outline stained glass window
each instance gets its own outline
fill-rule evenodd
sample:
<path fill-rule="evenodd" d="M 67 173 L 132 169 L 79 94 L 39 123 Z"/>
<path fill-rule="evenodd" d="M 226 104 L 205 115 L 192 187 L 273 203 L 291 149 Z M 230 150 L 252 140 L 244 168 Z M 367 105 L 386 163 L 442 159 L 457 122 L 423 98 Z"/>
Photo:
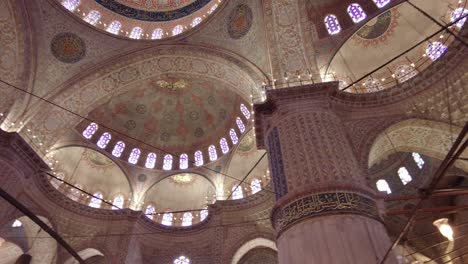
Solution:
<path fill-rule="evenodd" d="M 164 33 L 163 29 L 159 28 L 155 28 L 157 29 L 153 30 L 152 35 L 152 37 L 150 38 L 155 39 L 162 39 L 162 38 L 164 34 Z"/>
<path fill-rule="evenodd" d="M 119 32 L 121 28 L 122 24 L 118 21 L 112 21 L 110 25 L 107 27 L 106 31 L 113 34 L 119 34 Z"/>
<path fill-rule="evenodd" d="M 417 70 L 413 67 L 409 65 L 404 64 L 397 67 L 394 74 L 399 83 L 402 83 L 412 78 L 418 74 Z"/>
<path fill-rule="evenodd" d="M 106 132 L 102 135 L 97 143 L 97 146 L 101 148 L 101 149 L 105 149 L 110 141 L 111 139 L 111 134 Z"/>
<path fill-rule="evenodd" d="M 173 159 L 172 155 L 168 154 L 164 156 L 163 163 L 163 170 L 171 170 L 172 168 Z"/>
<path fill-rule="evenodd" d="M 143 33 L 143 29 L 139 27 L 134 27 L 131 32 L 129 37 L 133 39 L 140 39 Z"/>
<path fill-rule="evenodd" d="M 388 4 L 388 2 L 389 4 L 391 0 L 373 0 L 373 1 L 376 5 L 378 8 L 382 8 Z"/>
<path fill-rule="evenodd" d="M 115 210 L 122 209 L 124 204 L 124 197 L 120 194 L 116 196 L 113 201 L 113 205 L 112 210 Z"/>
<path fill-rule="evenodd" d="M 419 169 L 422 169 L 424 165 L 425 162 L 424 161 L 419 153 L 414 152 L 413 151 L 412 156 Z"/>
<path fill-rule="evenodd" d="M 200 221 L 204 221 L 208 216 L 208 212 L 209 213 L 207 209 L 204 209 L 200 211 Z"/>
<path fill-rule="evenodd" d="M 376 181 L 376 186 L 378 190 L 378 191 L 382 192 L 386 192 L 387 194 L 391 194 L 391 190 L 386 180 L 381 180 L 383 179 Z"/>
<path fill-rule="evenodd" d="M 134 148 L 131 152 L 128 160 L 129 162 L 129 163 L 133 164 L 137 164 L 138 161 L 141 154 L 141 150 L 137 148 Z"/>
<path fill-rule="evenodd" d="M 197 17 L 192 21 L 191 26 L 192 27 L 194 27 L 198 25 L 202 22 L 202 18 L 198 17 Z"/>
<path fill-rule="evenodd" d="M 84 19 L 86 22 L 92 25 L 96 25 L 99 20 L 101 16 L 100 12 L 95 10 L 91 10 Z"/>
<path fill-rule="evenodd" d="M 188 212 L 186 212 L 183 214 L 182 221 L 182 226 L 191 226 L 192 224 L 192 220 L 193 218 L 192 213 Z"/>
<path fill-rule="evenodd" d="M 168 226 L 172 226 L 173 216 L 173 214 L 169 212 L 167 212 L 163 214 L 162 221 L 161 223 L 164 225 Z"/>
<path fill-rule="evenodd" d="M 145 212 L 145 216 L 152 220 L 154 219 L 154 215 L 156 212 L 155 206 L 153 205 L 148 205 L 146 208 Z"/>
<path fill-rule="evenodd" d="M 240 107 L 240 109 L 243 114 L 246 118 L 246 119 L 250 119 L 251 115 L 251 113 L 247 107 L 243 104 L 241 104 Z"/>
<path fill-rule="evenodd" d="M 226 139 L 225 138 L 221 138 L 220 142 L 220 146 L 223 154 L 227 154 L 225 153 L 229 152 L 229 147 Z"/>
<path fill-rule="evenodd" d="M 155 153 L 149 153 L 147 156 L 146 162 L 145 163 L 145 167 L 149 169 L 153 169 L 154 168 L 156 163 L 156 159 L 157 157 Z"/>
<path fill-rule="evenodd" d="M 180 169 L 187 169 L 188 167 L 188 155 L 184 153 L 180 155 L 179 166 Z"/>
<path fill-rule="evenodd" d="M 239 129 L 241 132 L 241 133 L 245 132 L 245 126 L 243 122 L 240 117 L 237 117 L 236 120 L 237 125 Z"/>
<path fill-rule="evenodd" d="M 87 139 L 91 139 L 92 137 L 98 129 L 98 125 L 96 123 L 92 123 L 83 131 L 82 135 Z"/>
<path fill-rule="evenodd" d="M 383 85 L 381 83 L 379 80 L 370 76 L 365 80 L 364 85 L 368 93 L 369 92 L 376 92 L 384 89 Z"/>
<path fill-rule="evenodd" d="M 183 27 L 182 25 L 178 25 L 174 27 L 172 31 L 172 35 L 175 36 L 181 34 L 183 31 Z"/>
<path fill-rule="evenodd" d="M 121 157 L 122 154 L 125 148 L 125 143 L 122 141 L 120 141 L 116 143 L 112 152 L 112 155 L 116 157 Z"/>
<path fill-rule="evenodd" d="M 80 0 L 64 0 L 63 2 L 62 0 L 62 5 L 68 10 L 72 12 L 80 5 Z"/>
<path fill-rule="evenodd" d="M 462 17 L 468 14 L 468 10 L 463 8 L 456 8 L 451 14 L 451 21 L 453 22 Z M 465 23 L 467 19 L 466 16 L 465 18 L 458 20 L 459 21 L 455 24 L 458 28 L 462 28 Z"/>
<path fill-rule="evenodd" d="M 208 149 L 208 150 L 210 161 L 213 161 L 217 159 L 218 158 L 216 149 L 214 145 L 210 145 Z"/>
<path fill-rule="evenodd" d="M 17 219 L 13 222 L 12 227 L 21 227 L 23 225 L 22 222 Z"/>
<path fill-rule="evenodd" d="M 405 167 L 401 167 L 400 169 L 399 167 L 398 174 L 400 179 L 403 184 L 404 185 L 405 185 L 412 181 L 412 178 L 408 171 Z"/>
<path fill-rule="evenodd" d="M 234 129 L 230 129 L 230 136 L 231 140 L 234 145 L 238 143 L 238 137 L 236 131 Z"/>
<path fill-rule="evenodd" d="M 89 206 L 95 208 L 100 208 L 102 203 L 102 199 L 103 195 L 99 192 L 93 194 L 93 198 L 92 196 L 91 199 L 89 203 Z"/>
<path fill-rule="evenodd" d="M 251 188 L 252 194 L 254 194 L 260 191 L 261 191 L 262 187 L 261 186 L 261 181 L 257 179 L 253 179 L 255 180 L 252 180 L 251 184 Z"/>
<path fill-rule="evenodd" d="M 360 5 L 356 3 L 352 3 L 354 4 L 349 5 L 347 11 L 354 23 L 358 23 L 366 18 L 366 15 L 364 11 Z"/>
<path fill-rule="evenodd" d="M 243 191 L 241 186 L 237 185 L 232 188 L 232 198 L 233 200 L 242 199 L 243 197 Z"/>
<path fill-rule="evenodd" d="M 195 159 L 195 165 L 198 166 L 202 166 L 204 164 L 203 157 L 203 153 L 200 151 L 196 151 L 194 155 Z"/>
<path fill-rule="evenodd" d="M 332 14 L 325 16 L 324 22 L 326 26 L 327 30 L 330 35 L 339 34 L 337 33 L 341 32 L 341 27 L 338 20 L 336 16 Z"/>
<path fill-rule="evenodd" d="M 189 258 L 188 258 L 184 256 L 180 256 L 180 257 L 175 260 L 174 259 L 174 264 L 190 264 L 190 262 Z"/>
<path fill-rule="evenodd" d="M 447 46 L 446 46 L 440 42 L 437 41 L 435 42 L 430 43 L 426 49 L 426 57 L 427 55 L 430 59 L 434 61 L 441 57 L 445 52 L 447 50 Z"/>

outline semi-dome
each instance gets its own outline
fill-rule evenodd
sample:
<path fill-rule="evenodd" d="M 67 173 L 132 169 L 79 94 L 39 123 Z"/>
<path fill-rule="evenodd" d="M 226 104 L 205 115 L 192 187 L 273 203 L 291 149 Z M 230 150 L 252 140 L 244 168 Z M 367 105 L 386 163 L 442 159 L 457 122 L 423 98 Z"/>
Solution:
<path fill-rule="evenodd" d="M 178 1 L 156 0 L 141 1 L 125 0 L 55 0 L 60 2 L 66 9 L 93 26 L 112 34 L 133 39 L 139 39 L 158 40 L 173 37 L 179 35 L 196 27 L 209 17 L 221 4 L 222 0 L 184 0 Z"/>

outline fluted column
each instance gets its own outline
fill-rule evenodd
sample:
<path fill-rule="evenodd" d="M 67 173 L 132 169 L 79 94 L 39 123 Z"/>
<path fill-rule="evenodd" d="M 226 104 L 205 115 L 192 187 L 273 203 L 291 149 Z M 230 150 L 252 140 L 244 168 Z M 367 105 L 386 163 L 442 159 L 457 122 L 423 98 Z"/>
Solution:
<path fill-rule="evenodd" d="M 336 83 L 319 84 L 275 90 L 267 92 L 268 101 L 255 107 L 256 132 L 258 148 L 266 148 L 268 152 L 277 201 L 272 214 L 273 225 L 277 232 L 278 238 L 277 242 L 280 264 L 299 263 L 360 263 L 378 263 L 390 245 L 390 241 L 378 213 L 373 190 L 367 187 L 364 172 L 359 166 L 341 119 L 335 112 L 332 94 L 335 90 Z M 393 254 L 386 263 L 397 263 Z"/>

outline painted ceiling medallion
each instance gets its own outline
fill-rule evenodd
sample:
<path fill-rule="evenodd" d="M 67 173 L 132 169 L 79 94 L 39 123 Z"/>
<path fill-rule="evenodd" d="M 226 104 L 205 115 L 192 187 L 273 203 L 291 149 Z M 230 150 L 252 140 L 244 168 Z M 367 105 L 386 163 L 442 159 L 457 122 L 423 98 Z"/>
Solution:
<path fill-rule="evenodd" d="M 253 131 L 250 131 L 249 133 L 245 135 L 238 147 L 238 150 L 241 152 L 250 152 L 253 148 L 254 150 L 255 141 L 253 133 Z"/>
<path fill-rule="evenodd" d="M 112 165 L 113 163 L 110 159 L 99 153 L 95 151 L 93 151 L 85 150 L 83 154 L 87 159 L 90 162 L 95 166 L 98 167 L 106 167 Z"/>
<path fill-rule="evenodd" d="M 388 38 L 392 36 L 394 31 L 399 24 L 398 19 L 400 15 L 397 8 L 394 8 L 383 13 L 377 17 L 373 19 L 359 29 L 353 37 L 353 40 L 364 46 L 376 46 L 381 43 L 385 43 Z"/>
<path fill-rule="evenodd" d="M 51 42 L 51 51 L 54 56 L 60 61 L 66 63 L 75 63 L 81 60 L 85 56 L 86 52 L 86 46 L 83 40 L 75 34 L 66 32 L 67 33 L 60 33 L 55 36 L 54 37 Z"/>
<path fill-rule="evenodd" d="M 228 20 L 228 32 L 231 38 L 235 39 L 239 39 L 246 35 L 249 31 L 252 25 L 253 15 L 252 11 L 249 6 L 244 4 L 240 4 L 233 10 L 232 10 Z"/>

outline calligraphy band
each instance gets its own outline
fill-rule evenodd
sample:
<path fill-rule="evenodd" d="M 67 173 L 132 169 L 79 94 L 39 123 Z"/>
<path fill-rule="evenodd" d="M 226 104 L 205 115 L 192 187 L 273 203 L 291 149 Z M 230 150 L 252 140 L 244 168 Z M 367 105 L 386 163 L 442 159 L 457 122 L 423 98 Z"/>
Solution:
<path fill-rule="evenodd" d="M 276 229 L 278 236 L 284 231 L 296 223 L 306 218 L 328 215 L 345 214 L 357 214 L 380 220 L 376 203 L 373 199 L 358 193 L 352 192 L 346 192 L 328 192 L 313 194 L 300 198 L 289 203 L 282 207 L 275 210 L 272 215 L 272 221 L 275 229 Z"/>

